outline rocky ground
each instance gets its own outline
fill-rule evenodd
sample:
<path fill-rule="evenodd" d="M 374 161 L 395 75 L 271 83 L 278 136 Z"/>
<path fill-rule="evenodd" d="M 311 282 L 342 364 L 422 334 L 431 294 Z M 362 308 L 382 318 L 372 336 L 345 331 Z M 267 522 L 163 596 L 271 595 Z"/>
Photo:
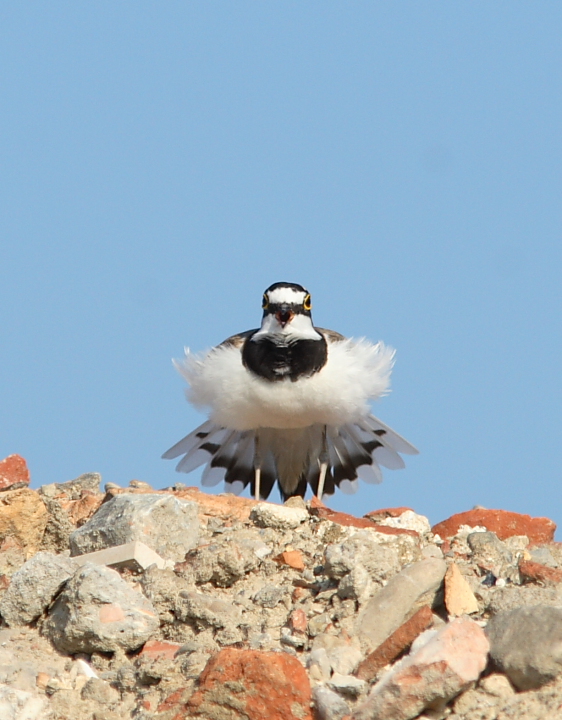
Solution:
<path fill-rule="evenodd" d="M 431 528 L 426 518 L 407 508 L 379 509 L 360 519 L 330 510 L 319 502 L 293 499 L 281 506 L 229 496 L 212 496 L 180 484 L 160 492 L 134 480 L 127 489 L 108 484 L 101 492 L 99 475 L 90 473 L 68 482 L 31 489 L 24 459 L 12 455 L 0 463 L 0 715 L 1 720 L 181 720 L 191 718 L 214 720 L 407 720 L 413 718 L 440 720 L 551 720 L 562 718 L 562 547 L 553 541 L 555 527 L 551 520 L 480 508 L 456 515 Z"/>

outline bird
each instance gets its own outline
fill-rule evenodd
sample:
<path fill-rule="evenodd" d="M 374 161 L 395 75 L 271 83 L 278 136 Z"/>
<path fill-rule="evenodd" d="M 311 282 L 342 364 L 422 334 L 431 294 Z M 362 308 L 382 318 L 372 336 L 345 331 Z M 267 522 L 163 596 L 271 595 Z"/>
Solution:
<path fill-rule="evenodd" d="M 353 339 L 313 324 L 311 294 L 298 283 L 276 282 L 268 287 L 263 294 L 261 327 L 231 336 L 205 353 L 195 354 L 186 347 L 184 359 L 172 361 L 187 382 L 186 397 L 196 408 L 208 411 L 208 419 L 162 455 L 166 460 L 180 457 L 176 471 L 188 473 L 204 464 L 201 480 L 202 487 L 213 487 L 224 481 L 224 491 L 238 495 L 248 486 L 255 500 L 267 500 L 276 482 L 283 502 L 294 496 L 305 497 L 309 487 L 318 499 L 334 494 L 336 487 L 348 494 L 356 493 L 360 481 L 375 485 L 383 481 L 380 466 L 393 469 L 406 467 L 401 454 L 418 454 L 418 449 L 370 413 L 370 402 L 388 392 L 395 351 L 381 342 L 374 344 L 364 338 Z"/>

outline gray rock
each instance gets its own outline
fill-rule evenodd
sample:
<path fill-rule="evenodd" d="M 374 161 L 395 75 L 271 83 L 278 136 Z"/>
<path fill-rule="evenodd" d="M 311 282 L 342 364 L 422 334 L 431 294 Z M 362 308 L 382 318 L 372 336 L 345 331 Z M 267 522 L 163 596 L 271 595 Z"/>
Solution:
<path fill-rule="evenodd" d="M 141 586 L 144 594 L 156 609 L 158 613 L 161 625 L 172 625 L 182 613 L 181 607 L 182 601 L 180 597 L 180 592 L 188 592 L 194 588 L 184 579 L 169 569 L 161 569 L 153 565 L 144 572 L 140 580 Z"/>
<path fill-rule="evenodd" d="M 255 595 L 253 599 L 256 604 L 268 609 L 273 609 L 287 594 L 286 588 L 268 584 L 261 588 Z"/>
<path fill-rule="evenodd" d="M 189 591 L 182 591 L 180 594 L 181 601 L 180 610 L 180 619 L 184 621 L 195 621 L 196 626 L 201 630 L 211 627 L 220 629 L 237 627 L 241 622 L 241 614 L 237 608 L 232 604 L 210 595 Z"/>
<path fill-rule="evenodd" d="M 550 681 L 562 673 L 562 608 L 539 606 L 518 609 L 497 614 L 487 625 L 486 631 L 491 647 L 490 654 L 499 669 L 506 674 L 515 687 L 521 690 L 535 689 Z"/>
<path fill-rule="evenodd" d="M 517 563 L 512 553 L 502 541 L 501 542 L 495 533 L 488 531 L 486 532 L 476 532 L 470 533 L 467 537 L 467 542 L 472 552 L 472 560 L 483 570 L 492 572 L 496 578 L 503 578 L 517 581 L 518 577 Z"/>
<path fill-rule="evenodd" d="M 44 624 L 44 633 L 60 651 L 71 653 L 113 652 L 120 648 L 126 651 L 136 649 L 146 642 L 157 630 L 159 625 L 158 617 L 152 604 L 140 593 L 132 589 L 117 572 L 108 568 L 87 563 L 76 572 L 54 604 Z"/>
<path fill-rule="evenodd" d="M 68 557 L 55 555 L 42 551 L 33 556 L 12 576 L 10 584 L 0 602 L 0 613 L 8 625 L 12 626 L 28 624 L 37 619 L 48 607 L 62 586 L 73 574 L 77 568 L 75 561 Z"/>
<path fill-rule="evenodd" d="M 553 587 L 541 587 L 532 585 L 499 587 L 493 588 L 487 600 L 487 610 L 491 615 L 495 615 L 501 612 L 515 609 L 519 607 L 530 607 L 540 605 L 546 605 L 556 607 L 562 606 L 562 585 L 559 584 Z"/>
<path fill-rule="evenodd" d="M 91 700 L 100 704 L 101 705 L 109 705 L 116 702 L 119 698 L 119 694 L 117 690 L 111 687 L 110 683 L 98 678 L 90 678 L 81 690 L 81 698 L 85 700 Z"/>
<path fill-rule="evenodd" d="M 443 559 L 431 558 L 410 565 L 389 580 L 387 584 L 372 597 L 360 613 L 356 623 L 356 633 L 369 650 L 376 648 L 410 616 L 413 612 L 424 604 L 432 604 L 443 581 L 447 566 Z"/>
<path fill-rule="evenodd" d="M 546 566 L 556 568 L 558 567 L 558 563 L 549 548 L 545 546 L 540 546 L 529 549 L 532 561 L 539 563 Z"/>
<path fill-rule="evenodd" d="M 210 582 L 219 587 L 230 587 L 259 565 L 260 559 L 256 552 L 256 548 L 250 540 L 239 542 L 227 541 L 221 542 L 215 542 L 196 549 L 187 558 L 188 563 L 194 574 L 194 578 L 197 583 L 205 583 Z"/>
<path fill-rule="evenodd" d="M 318 685 L 313 690 L 313 698 L 317 714 L 318 720 L 340 720 L 345 716 L 350 714 L 350 707 L 337 693 L 322 685 Z"/>
<path fill-rule="evenodd" d="M 79 499 L 84 491 L 99 493 L 100 491 L 99 487 L 102 479 L 100 473 L 85 473 L 74 479 L 61 483 L 55 483 L 41 487 L 39 490 L 40 493 L 48 497 L 52 497 L 63 492 L 73 500 Z"/>
<path fill-rule="evenodd" d="M 365 569 L 371 578 L 380 583 L 400 571 L 400 559 L 398 546 L 394 543 L 384 544 L 375 541 L 371 532 L 367 530 L 358 532 L 343 542 L 330 545 L 325 549 L 325 569 L 327 574 L 334 579 L 340 579 L 360 565 Z"/>
<path fill-rule="evenodd" d="M 334 672 L 334 673 L 328 683 L 329 687 L 339 693 L 350 697 L 355 698 L 367 689 L 367 684 L 365 681 L 350 675 L 344 675 Z"/>
<path fill-rule="evenodd" d="M 196 503 L 180 499 L 170 495 L 156 494 L 128 494 L 118 495 L 108 502 L 103 504 L 90 520 L 71 534 L 70 538 L 71 554 L 74 556 L 124 544 L 137 540 L 143 542 L 164 558 L 179 561 L 183 559 L 187 551 L 196 546 L 199 535 L 198 507 Z"/>

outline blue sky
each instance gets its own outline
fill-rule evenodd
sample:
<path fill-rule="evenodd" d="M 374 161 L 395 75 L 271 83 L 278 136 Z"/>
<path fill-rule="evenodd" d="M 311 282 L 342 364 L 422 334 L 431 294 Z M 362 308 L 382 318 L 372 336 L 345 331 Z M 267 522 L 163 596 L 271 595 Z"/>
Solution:
<path fill-rule="evenodd" d="M 386 471 L 383 486 L 364 486 L 356 496 L 334 495 L 331 507 L 359 514 L 378 507 L 407 505 L 437 521 L 477 504 L 562 519 L 560 492 L 562 305 L 562 7 L 559 3 L 325 2 L 137 2 L 47 2 L 4 4 L 0 9 L 0 207 L 1 457 L 18 452 L 29 462 L 34 487 L 98 470 L 106 481 L 126 485 L 133 477 L 163 488 L 179 480 L 196 485 L 199 475 L 179 476 L 161 453 L 204 419 L 183 399 L 183 383 L 169 362 L 187 346 L 200 351 L 259 323 L 262 289 L 279 280 L 302 283 L 312 292 L 315 323 L 350 335 L 381 339 L 398 349 L 391 394 L 375 404 L 374 412 L 421 449 L 402 472 Z"/>

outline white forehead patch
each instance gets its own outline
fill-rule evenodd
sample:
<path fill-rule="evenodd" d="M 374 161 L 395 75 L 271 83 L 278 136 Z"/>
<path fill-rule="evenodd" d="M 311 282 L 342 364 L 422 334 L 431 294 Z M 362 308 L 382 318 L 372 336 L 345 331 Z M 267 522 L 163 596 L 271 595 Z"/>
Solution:
<path fill-rule="evenodd" d="M 271 304 L 285 303 L 302 304 L 307 294 L 306 292 L 300 291 L 292 288 L 284 287 L 280 287 L 266 293 Z"/>

